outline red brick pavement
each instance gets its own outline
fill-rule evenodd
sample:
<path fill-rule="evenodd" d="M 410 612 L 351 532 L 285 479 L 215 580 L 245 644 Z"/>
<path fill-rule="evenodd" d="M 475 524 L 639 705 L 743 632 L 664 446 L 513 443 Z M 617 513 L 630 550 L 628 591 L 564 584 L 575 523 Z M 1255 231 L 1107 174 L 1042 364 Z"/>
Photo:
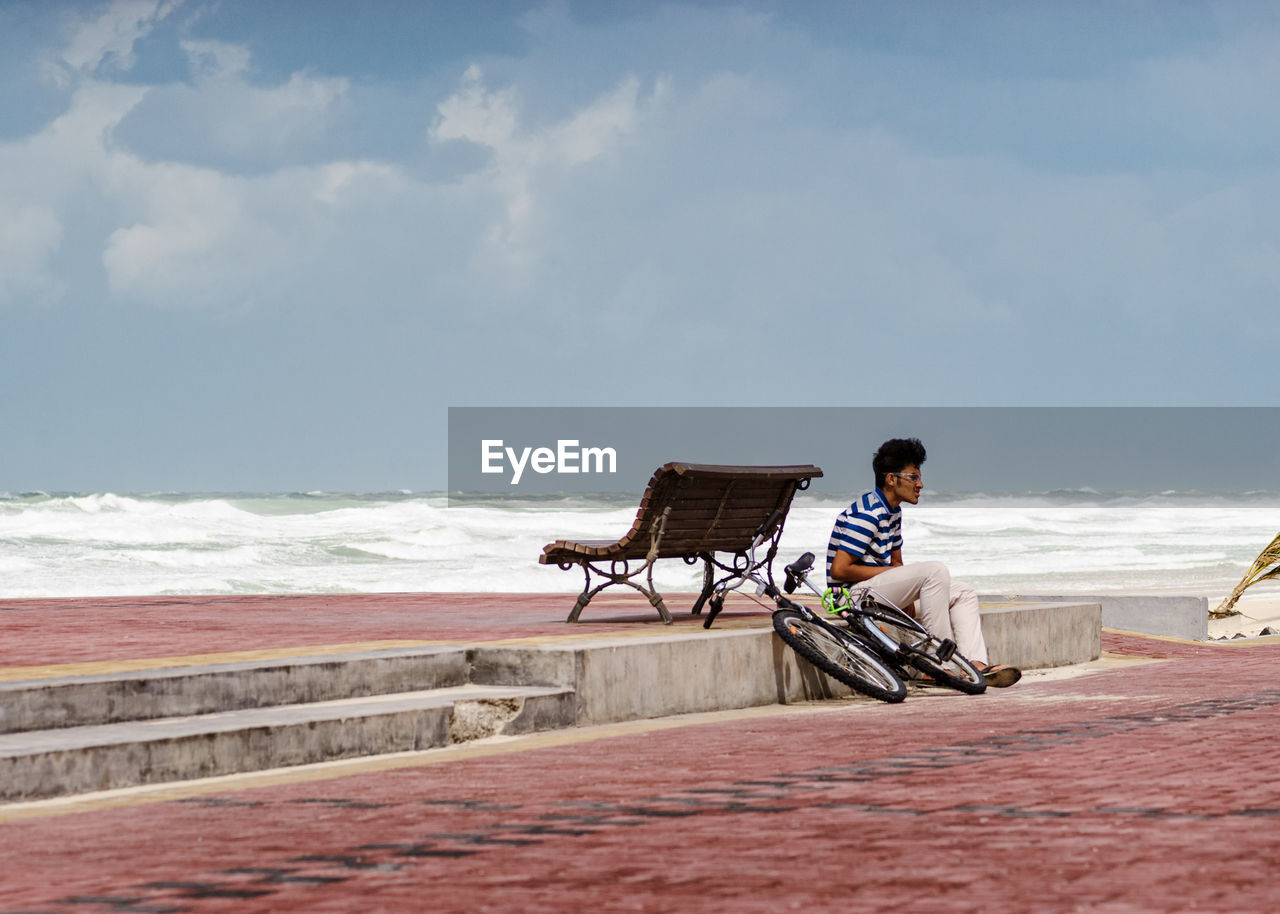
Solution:
<path fill-rule="evenodd" d="M 1275 763 L 1280 694 L 1275 675 L 1280 647 L 1220 648 L 1108 634 L 1106 647 L 1170 659 L 1067 679 L 1035 681 L 973 697 L 933 691 L 892 706 L 862 700 L 726 718 L 699 717 L 686 726 L 618 733 L 567 745 L 544 745 L 432 765 L 3 822 L 0 911 L 96 912 L 109 911 L 779 911 L 1268 911 L 1280 908 L 1280 780 Z"/>
<path fill-rule="evenodd" d="M 581 622 L 569 628 L 564 623 L 576 597 L 571 594 L 421 594 L 193 596 L 0 601 L 0 666 L 26 666 L 337 644 L 378 640 L 473 641 L 516 637 L 614 632 L 639 626 L 668 631 L 644 596 L 620 589 L 599 595 L 584 611 Z M 735 594 L 715 623 L 721 627 L 737 617 L 758 616 L 766 626 L 768 615 L 748 599 Z M 688 613 L 697 595 L 677 594 L 667 596 L 667 606 L 680 625 L 700 626 L 701 619 Z"/>

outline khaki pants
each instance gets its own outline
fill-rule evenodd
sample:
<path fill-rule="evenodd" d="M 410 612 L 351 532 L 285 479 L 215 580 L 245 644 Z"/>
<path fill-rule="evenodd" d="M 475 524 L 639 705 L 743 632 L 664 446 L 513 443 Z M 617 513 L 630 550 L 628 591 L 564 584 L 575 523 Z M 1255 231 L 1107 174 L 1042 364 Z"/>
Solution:
<path fill-rule="evenodd" d="M 954 639 L 960 653 L 968 659 L 985 665 L 989 661 L 981 626 L 978 597 L 970 586 L 952 581 L 947 567 L 940 562 L 920 562 L 893 567 L 863 582 L 861 586 L 869 586 L 914 615 L 935 637 Z"/>

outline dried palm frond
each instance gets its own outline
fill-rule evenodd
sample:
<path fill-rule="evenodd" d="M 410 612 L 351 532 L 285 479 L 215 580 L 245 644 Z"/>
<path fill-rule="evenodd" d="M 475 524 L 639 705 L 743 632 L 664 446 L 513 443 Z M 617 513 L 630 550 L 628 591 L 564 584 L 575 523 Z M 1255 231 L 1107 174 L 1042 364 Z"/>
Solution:
<path fill-rule="evenodd" d="M 1249 570 L 1226 599 L 1215 609 L 1210 611 L 1209 618 L 1222 618 L 1233 614 L 1233 607 L 1241 595 L 1247 588 L 1260 581 L 1271 578 L 1280 578 L 1280 533 L 1260 553 Z"/>

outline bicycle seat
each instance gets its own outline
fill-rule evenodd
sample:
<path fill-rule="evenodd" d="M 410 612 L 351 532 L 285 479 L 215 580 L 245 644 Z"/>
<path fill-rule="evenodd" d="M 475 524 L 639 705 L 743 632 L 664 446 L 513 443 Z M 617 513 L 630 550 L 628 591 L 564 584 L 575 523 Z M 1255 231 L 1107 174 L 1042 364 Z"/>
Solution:
<path fill-rule="evenodd" d="M 815 555 L 811 552 L 806 552 L 794 562 L 785 566 L 785 578 L 784 589 L 786 593 L 794 593 L 800 581 L 813 566 L 815 561 Z"/>

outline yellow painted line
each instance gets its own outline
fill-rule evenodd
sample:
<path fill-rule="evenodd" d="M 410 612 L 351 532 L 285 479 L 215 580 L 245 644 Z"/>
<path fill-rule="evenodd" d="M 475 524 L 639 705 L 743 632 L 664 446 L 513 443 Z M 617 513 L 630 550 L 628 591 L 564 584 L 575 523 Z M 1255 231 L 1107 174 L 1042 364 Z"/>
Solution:
<path fill-rule="evenodd" d="M 1165 663 L 1176 662 L 1178 658 L 1156 658 L 1139 655 L 1124 654 L 1119 652 L 1103 651 L 1097 660 L 1091 662 L 1101 670 L 1105 670 L 1152 663 Z"/>
<path fill-rule="evenodd" d="M 695 616 L 693 621 L 678 622 L 670 626 L 657 623 L 640 628 L 629 628 L 615 632 L 574 633 L 481 640 L 387 640 L 161 657 L 81 662 L 0 668 L 0 682 L 4 682 L 136 672 L 245 662 L 278 660 L 385 650 L 459 646 L 473 647 L 519 645 L 541 645 L 627 638 L 661 637 L 673 634 L 702 631 L 702 623 Z M 718 619 L 712 631 L 760 627 L 767 627 L 770 623 L 765 619 Z"/>
<path fill-rule="evenodd" d="M 1240 639 L 1233 639 L 1225 641 L 1188 639 L 1106 628 L 1105 632 L 1159 641 L 1197 646 L 1246 648 L 1280 643 L 1280 635 L 1255 637 Z"/>
<path fill-rule="evenodd" d="M 1165 662 L 1171 658 L 1153 658 L 1137 655 L 1126 654 L 1121 652 L 1109 651 L 1102 651 L 1099 656 L 1099 660 L 1138 661 L 1142 661 Z"/>
<path fill-rule="evenodd" d="M 1204 647 L 1229 648 L 1246 649 L 1256 647 L 1280 644 L 1280 635 L 1268 636 L 1259 636 L 1222 641 L 1212 640 L 1198 640 L 1105 628 L 1105 632 L 1170 643 Z"/>
<path fill-rule="evenodd" d="M 552 645 L 568 642 L 581 642 L 595 640 L 610 640 L 649 637 L 656 638 L 678 634 L 703 633 L 702 623 L 698 621 L 693 623 L 675 623 L 669 626 L 661 625 L 641 630 L 632 629 L 616 632 L 600 632 L 583 634 L 531 636 L 470 643 L 474 646 L 543 645 Z M 722 620 L 719 616 L 708 634 L 730 630 L 759 629 L 771 629 L 773 622 L 768 618 L 754 620 L 748 619 L 738 619 Z"/>
<path fill-rule="evenodd" d="M 1174 643 L 1193 645 L 1203 645 L 1211 642 L 1189 639 L 1124 630 L 1109 628 L 1102 628 L 1103 632 L 1159 641 Z"/>
<path fill-rule="evenodd" d="M 324 645 L 149 658 L 140 658 L 106 661 L 95 661 L 6 668 L 0 669 L 0 681 L 12 681 L 142 671 L 265 660 L 285 659 L 343 653 L 447 645 L 454 642 L 439 642 L 396 640 L 386 640 L 334 645 Z"/>
<path fill-rule="evenodd" d="M 299 783 L 321 782 L 356 775 L 432 766 L 546 748 L 578 745 L 616 737 L 682 728 L 712 723 L 800 713 L 824 713 L 881 707 L 878 703 L 857 699 L 848 701 L 828 701 L 809 704 L 772 705 L 743 709 L 690 714 L 674 717 L 633 721 L 591 727 L 548 731 L 517 737 L 502 737 L 434 749 L 336 761 L 172 783 L 125 788 L 66 797 L 0 805 L 0 823 L 117 809 L 202 796 Z"/>

